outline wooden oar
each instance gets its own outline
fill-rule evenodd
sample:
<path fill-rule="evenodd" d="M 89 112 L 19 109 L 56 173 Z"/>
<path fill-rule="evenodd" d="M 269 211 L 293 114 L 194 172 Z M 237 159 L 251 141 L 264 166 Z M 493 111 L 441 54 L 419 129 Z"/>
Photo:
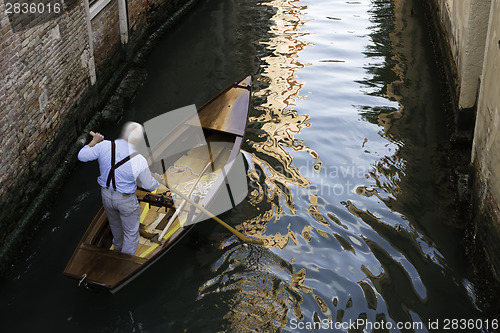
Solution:
<path fill-rule="evenodd" d="M 189 203 L 194 206 L 202 212 L 207 215 L 227 229 L 243 241 L 247 243 L 257 244 L 260 245 L 264 245 L 264 241 L 262 239 L 252 238 L 241 233 L 233 228 L 216 216 L 207 210 L 201 205 L 195 202 L 186 196 L 176 189 L 170 188 L 170 191 L 176 194 Z"/>

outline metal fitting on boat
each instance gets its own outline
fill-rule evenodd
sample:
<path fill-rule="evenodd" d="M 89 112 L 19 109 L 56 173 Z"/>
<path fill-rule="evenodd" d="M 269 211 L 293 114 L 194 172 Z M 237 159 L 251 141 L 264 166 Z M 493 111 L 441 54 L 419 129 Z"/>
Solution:
<path fill-rule="evenodd" d="M 81 279 L 79 281 L 78 286 L 80 287 L 82 283 L 83 283 L 87 276 L 87 274 L 83 274 Z"/>

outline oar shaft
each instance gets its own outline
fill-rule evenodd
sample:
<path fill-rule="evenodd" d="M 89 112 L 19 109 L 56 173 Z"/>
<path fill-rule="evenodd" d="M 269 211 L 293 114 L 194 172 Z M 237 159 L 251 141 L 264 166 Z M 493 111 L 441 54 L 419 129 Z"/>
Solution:
<path fill-rule="evenodd" d="M 175 189 L 171 188 L 170 190 L 174 193 L 179 196 L 186 201 L 194 206 L 202 212 L 210 217 L 216 221 L 227 229 L 243 241 L 249 243 L 257 244 L 262 245 L 264 244 L 263 240 L 259 239 L 251 238 L 241 233 L 235 229 L 230 226 L 219 218 L 207 210 L 201 205 L 195 202 L 188 197 L 187 197 L 179 191 Z"/>

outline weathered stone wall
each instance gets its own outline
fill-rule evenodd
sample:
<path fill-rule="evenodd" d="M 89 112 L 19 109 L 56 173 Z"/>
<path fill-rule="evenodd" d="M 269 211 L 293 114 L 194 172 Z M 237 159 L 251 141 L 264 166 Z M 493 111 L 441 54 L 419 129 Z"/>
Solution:
<path fill-rule="evenodd" d="M 96 75 L 99 79 L 97 83 L 98 87 L 98 91 L 102 89 L 113 73 L 116 68 L 124 59 L 120 55 L 120 47 L 121 45 L 118 10 L 118 0 L 111 0 L 91 21 L 91 32 L 95 65 L 96 71 Z"/>
<path fill-rule="evenodd" d="M 146 0 L 130 0 L 128 3 L 129 18 L 131 34 L 135 35 L 140 34 L 140 29 L 144 27 L 144 23 L 147 17 L 148 1 Z"/>
<path fill-rule="evenodd" d="M 500 211 L 499 207 L 500 199 L 500 0 L 496 0 L 492 2 L 489 20 L 489 28 L 485 45 L 485 53 L 477 112 L 472 153 L 472 159 L 476 173 L 475 182 L 475 193 L 478 205 L 478 220 L 479 228 L 489 260 L 492 264 L 498 279 L 500 282 L 500 256 L 499 252 L 500 238 Z"/>
<path fill-rule="evenodd" d="M 28 14 L 6 15 L 6 2 L 0 0 L 0 20 L 2 32 L 0 38 L 0 74 L 3 81 L 0 87 L 0 114 L 2 121 L 0 133 L 0 203 L 0 245 L 11 230 L 16 227 L 16 219 L 29 205 L 30 200 L 43 183 L 47 181 L 54 169 L 61 161 L 62 156 L 76 135 L 75 122 L 77 118 L 73 110 L 74 104 L 82 97 L 89 82 L 88 64 L 82 61 L 82 55 L 89 52 L 89 40 L 85 29 L 80 28 L 85 25 L 85 11 L 82 4 L 77 4 L 45 20 L 42 14 Z"/>
<path fill-rule="evenodd" d="M 91 21 L 94 56 L 96 67 L 98 69 L 119 50 L 120 44 L 120 34 L 118 16 L 118 1 L 112 1 L 104 7 Z"/>
<path fill-rule="evenodd" d="M 484 48 L 488 26 L 489 13 L 491 0 L 433 0 L 445 38 L 443 42 L 447 43 L 447 47 L 449 51 L 454 74 L 453 83 L 455 85 L 454 102 L 457 106 L 456 115 L 456 121 L 458 130 L 471 132 L 473 127 L 474 111 L 476 104 L 484 55 Z"/>
<path fill-rule="evenodd" d="M 430 0 L 431 8 L 435 10 L 442 37 L 443 49 L 447 50 L 452 76 L 449 80 L 452 87 L 452 94 L 456 97 L 454 101 L 457 112 L 457 126 L 465 127 L 463 119 L 472 127 L 473 139 L 471 160 L 473 167 L 472 179 L 473 225 L 475 243 L 483 248 L 480 252 L 485 253 L 487 263 L 500 283 L 500 257 L 499 253 L 500 235 L 500 119 L 499 109 L 500 105 L 500 0 Z M 461 124 L 459 117 L 463 118 Z"/>
<path fill-rule="evenodd" d="M 191 0 L 157 0 L 151 1 L 129 0 L 128 18 L 124 0 L 97 1 L 90 9 L 88 0 L 67 0 L 59 13 L 46 14 L 7 14 L 6 10 L 14 0 L 0 0 L 0 74 L 2 81 L 0 90 L 0 153 L 0 267 L 8 261 L 12 248 L 21 243 L 20 238 L 34 218 L 40 217 L 44 205 L 51 201 L 44 192 L 44 199 L 36 200 L 38 194 L 46 188 L 57 189 L 54 183 L 64 178 L 61 174 L 68 172 L 64 159 L 79 146 L 76 140 L 89 120 L 104 106 L 112 91 L 131 64 L 132 51 L 137 50 L 152 31 L 161 25 L 161 32 L 165 32 L 164 23 L 168 18 L 169 26 L 180 17 L 176 11 L 184 13 L 197 1 Z M 58 0 L 40 0 L 52 4 Z M 146 49 L 150 50 L 153 44 L 148 42 Z M 141 61 L 148 52 L 142 52 Z"/>

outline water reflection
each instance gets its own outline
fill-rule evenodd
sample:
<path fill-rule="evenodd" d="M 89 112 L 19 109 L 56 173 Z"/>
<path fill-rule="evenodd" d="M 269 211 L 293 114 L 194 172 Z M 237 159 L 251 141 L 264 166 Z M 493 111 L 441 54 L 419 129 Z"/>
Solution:
<path fill-rule="evenodd" d="M 276 11 L 271 20 L 274 24 L 270 27 L 269 32 L 270 37 L 265 41 L 261 41 L 269 55 L 262 57 L 261 72 L 257 79 L 259 88 L 254 95 L 255 115 L 249 118 L 249 128 L 247 144 L 247 149 L 255 166 L 255 170 L 250 174 L 250 178 L 256 178 L 258 173 L 264 176 L 265 192 L 262 186 L 258 188 L 252 197 L 266 198 L 274 203 L 273 208 L 276 213 L 270 216 L 263 214 L 262 219 L 263 224 L 267 223 L 273 215 L 279 220 L 282 209 L 279 204 L 282 196 L 285 200 L 285 204 L 294 215 L 295 209 L 290 191 L 289 185 L 304 187 L 309 185 L 310 181 L 302 175 L 298 169 L 291 164 L 293 159 L 288 150 L 308 152 L 316 162 L 314 167 L 319 170 L 321 163 L 318 154 L 302 141 L 295 138 L 303 129 L 310 126 L 308 115 L 297 112 L 294 108 L 300 90 L 304 84 L 297 79 L 296 72 L 306 65 L 297 60 L 298 53 L 306 47 L 307 43 L 299 38 L 305 34 L 299 30 L 304 23 L 301 18 L 301 7 L 296 0 L 290 1 L 276 0 L 261 5 L 273 7 Z"/>
<path fill-rule="evenodd" d="M 306 188 L 312 183 L 293 164 L 292 152 L 307 152 L 314 162 L 313 170 L 320 171 L 322 163 L 317 153 L 303 141 L 296 138 L 304 129 L 311 126 L 310 117 L 295 110 L 296 100 L 300 98 L 299 93 L 305 83 L 298 79 L 297 72 L 306 66 L 298 60 L 298 55 L 308 44 L 300 38 L 306 34 L 300 30 L 304 24 L 301 11 L 305 8 L 296 0 L 277 0 L 260 4 L 274 9 L 274 15 L 270 18 L 271 26 L 266 37 L 258 42 L 262 46 L 259 74 L 256 78 L 255 91 L 253 98 L 254 111 L 249 120 L 245 150 L 251 160 L 248 174 L 251 188 L 247 206 L 241 205 L 239 211 L 232 214 L 232 219 L 242 221 L 237 227 L 247 234 L 260 235 L 265 234 L 265 247 L 283 250 L 289 243 L 299 245 L 298 236 L 288 223 L 286 234 L 266 232 L 268 224 L 280 220 L 283 214 L 292 216 L 297 214 L 291 187 Z M 288 322 L 288 309 L 292 309 L 293 317 L 303 320 L 304 316 L 301 306 L 303 302 L 303 293 L 312 293 L 312 288 L 305 285 L 306 269 L 302 267 L 295 271 L 293 265 L 267 250 L 239 245 L 229 249 L 214 267 L 214 277 L 200 288 L 199 299 L 205 302 L 207 297 L 212 297 L 215 304 L 226 303 L 231 306 L 225 318 L 228 331 L 243 331 L 250 329 L 257 331 L 282 330 Z M 314 212 L 316 202 L 312 198 L 310 212 L 325 224 L 330 225 L 322 215 Z M 314 295 L 316 301 L 325 313 L 328 307 L 319 295 Z M 310 238 L 307 228 L 300 233 L 304 239 Z M 329 237 L 324 231 L 322 236 Z"/>
<path fill-rule="evenodd" d="M 398 120 L 401 119 L 403 109 L 401 92 L 396 88 L 402 85 L 404 78 L 404 67 L 406 63 L 396 51 L 397 41 L 395 26 L 399 24 L 394 22 L 403 18 L 395 16 L 394 9 L 395 3 L 388 1 L 374 1 L 369 12 L 372 25 L 370 35 L 371 43 L 365 47 L 364 55 L 369 59 L 380 59 L 379 63 L 372 61 L 363 67 L 368 75 L 364 79 L 357 82 L 368 88 L 367 95 L 383 98 L 390 101 L 396 101 L 390 105 L 374 105 L 358 106 L 360 115 L 367 121 L 379 125 L 384 129 L 379 134 L 384 138 L 395 144 L 395 152 L 380 159 L 369 173 L 378 188 L 393 196 L 382 200 L 391 209 L 391 201 L 398 196 L 400 182 L 405 176 L 405 159 L 401 157 L 401 148 L 406 145 L 397 125 Z M 364 192 L 363 187 L 358 187 L 355 192 L 366 196 L 377 195 L 381 199 L 376 189 Z"/>
<path fill-rule="evenodd" d="M 274 14 L 269 20 L 274 24 L 269 28 L 268 36 L 259 42 L 264 49 L 260 64 L 260 74 L 256 77 L 257 82 L 253 102 L 255 111 L 249 120 L 246 149 L 253 163 L 249 175 L 253 189 L 250 194 L 250 204 L 255 207 L 259 214 L 243 222 L 240 227 L 247 233 L 262 233 L 267 223 L 272 219 L 279 220 L 283 212 L 282 199 L 289 212 L 294 215 L 296 210 L 289 186 L 306 187 L 310 185 L 310 181 L 302 175 L 298 168 L 292 165 L 293 159 L 289 151 L 305 151 L 314 159 L 314 170 L 320 171 L 322 162 L 316 152 L 296 137 L 305 128 L 310 127 L 309 115 L 300 113 L 294 109 L 297 99 L 301 98 L 299 92 L 304 84 L 297 77 L 297 71 L 306 66 L 298 60 L 298 55 L 308 44 L 300 38 L 306 34 L 300 30 L 304 23 L 301 17 L 303 8 L 297 0 L 289 1 L 278 0 L 260 4 L 274 9 Z M 289 238 L 295 241 L 296 237 L 291 231 L 286 235 L 277 234 L 267 236 L 267 246 L 282 248 L 287 245 Z"/>
<path fill-rule="evenodd" d="M 381 59 L 380 63 L 372 62 L 364 66 L 367 76 L 362 80 L 355 81 L 370 89 L 365 93 L 371 96 L 383 97 L 390 101 L 398 102 L 393 106 L 380 105 L 358 106 L 363 119 L 383 127 L 383 136 L 392 141 L 397 141 L 401 140 L 401 136 L 397 128 L 392 125 L 402 117 L 402 98 L 400 88 L 403 84 L 406 60 L 399 53 L 395 53 L 394 46 L 397 39 L 395 29 L 398 25 L 395 21 L 394 7 L 399 5 L 388 1 L 374 1 L 369 11 L 370 15 L 370 22 L 372 22 L 371 31 L 369 35 L 372 42 L 366 46 L 363 54 L 370 59 Z"/>
<path fill-rule="evenodd" d="M 223 318 L 226 322 L 223 326 L 230 332 L 241 332 L 251 330 L 265 332 L 283 328 L 287 323 L 288 304 L 291 303 L 294 316 L 300 319 L 304 317 L 300 306 L 303 300 L 302 292 L 311 293 L 312 289 L 304 285 L 305 275 L 305 269 L 294 272 L 291 264 L 261 247 L 230 243 L 224 246 L 225 254 L 212 266 L 216 276 L 202 285 L 199 289 L 198 299 L 211 304 L 216 307 L 228 310 Z"/>
<path fill-rule="evenodd" d="M 407 322 L 423 322 L 439 315 L 429 310 L 440 303 L 441 292 L 435 289 L 437 285 L 446 285 L 454 275 L 451 271 L 437 245 L 443 249 L 449 246 L 437 243 L 442 239 L 435 237 L 433 228 L 441 229 L 439 219 L 430 224 L 424 217 L 431 211 L 436 212 L 442 209 L 433 192 L 434 167 L 430 156 L 439 138 L 435 131 L 435 123 L 443 120 L 439 116 L 415 115 L 419 112 L 425 113 L 425 109 L 438 102 L 435 92 L 430 91 L 432 77 L 423 61 L 425 57 L 420 42 L 425 36 L 425 31 L 415 25 L 414 8 L 418 8 L 418 14 L 422 15 L 422 9 L 412 0 L 394 2 L 388 1 L 372 1 L 371 18 L 373 32 L 369 34 L 372 41 L 364 53 L 369 57 L 377 57 L 382 60 L 378 65 L 371 62 L 365 68 L 370 75 L 368 79 L 358 81 L 370 89 L 368 95 L 394 101 L 393 105 L 380 105 L 358 106 L 362 118 L 381 127 L 380 136 L 392 144 L 393 150 L 373 163 L 373 168 L 366 174 L 374 183 L 356 188 L 356 194 L 381 202 L 393 212 L 401 215 L 399 220 L 390 221 L 385 214 L 373 214 L 367 209 L 359 209 L 351 200 L 343 203 L 350 213 L 360 218 L 406 258 L 402 261 L 387 251 L 387 247 L 377 240 L 362 237 L 382 266 L 383 271 L 374 274 L 363 264 L 361 268 L 385 301 L 391 318 Z M 461 303 L 466 301 L 466 290 L 457 287 L 455 301 Z M 469 304 L 462 309 L 472 315 L 473 309 Z M 448 312 L 445 304 L 439 311 Z M 419 73 L 417 68 L 423 68 L 427 70 Z M 441 122 L 439 126 L 446 127 L 445 123 Z M 398 290 L 406 290 L 402 295 Z M 423 95 L 427 100 L 423 104 Z"/>

